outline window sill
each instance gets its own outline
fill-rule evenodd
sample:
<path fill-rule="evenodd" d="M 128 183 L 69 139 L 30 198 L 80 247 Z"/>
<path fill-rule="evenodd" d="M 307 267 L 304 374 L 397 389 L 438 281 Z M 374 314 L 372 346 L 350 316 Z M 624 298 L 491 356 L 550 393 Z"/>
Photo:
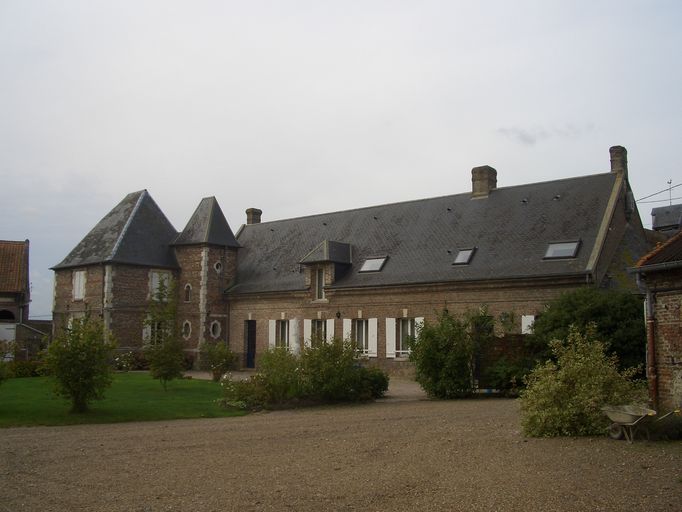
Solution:
<path fill-rule="evenodd" d="M 326 299 L 313 299 L 311 302 L 314 304 L 318 303 L 321 304 L 325 304 L 329 303 L 329 300 L 325 298 Z"/>

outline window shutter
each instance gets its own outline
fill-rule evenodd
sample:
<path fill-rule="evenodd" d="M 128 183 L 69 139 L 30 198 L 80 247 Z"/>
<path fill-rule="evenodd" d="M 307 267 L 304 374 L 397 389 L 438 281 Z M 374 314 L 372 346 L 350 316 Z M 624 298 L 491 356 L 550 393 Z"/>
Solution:
<path fill-rule="evenodd" d="M 275 339 L 276 341 L 276 321 L 274 320 L 269 320 L 269 333 L 268 338 L 269 346 L 270 348 L 274 348 L 276 344 Z"/>
<path fill-rule="evenodd" d="M 299 319 L 291 319 L 289 323 L 290 325 L 290 351 L 294 354 L 300 353 L 300 346 L 299 323 Z"/>
<path fill-rule="evenodd" d="M 535 316 L 533 315 L 522 315 L 521 320 L 522 325 L 521 332 L 523 334 L 531 334 L 533 331 L 533 327 Z"/>
<path fill-rule="evenodd" d="M 310 347 L 311 343 L 311 320 L 309 319 L 304 319 L 304 346 L 306 347 Z"/>
<path fill-rule="evenodd" d="M 149 323 L 149 319 L 147 318 L 143 325 L 142 338 L 145 343 L 146 343 L 150 342 L 151 336 L 151 327 Z"/>
<path fill-rule="evenodd" d="M 368 357 L 377 357 L 377 333 L 378 323 L 377 318 L 369 318 L 368 321 Z"/>
<path fill-rule="evenodd" d="M 350 340 L 352 335 L 352 320 L 350 319 L 345 319 L 344 317 L 343 322 L 343 339 L 346 340 Z"/>
<path fill-rule="evenodd" d="M 332 340 L 334 337 L 334 319 L 327 319 L 326 324 L 326 341 Z"/>
<path fill-rule="evenodd" d="M 395 358 L 396 336 L 396 322 L 395 318 L 386 318 L 386 358 Z"/>
<path fill-rule="evenodd" d="M 423 325 L 424 321 L 424 317 L 416 317 L 415 320 L 415 331 L 412 335 L 416 338 L 419 334 Z"/>

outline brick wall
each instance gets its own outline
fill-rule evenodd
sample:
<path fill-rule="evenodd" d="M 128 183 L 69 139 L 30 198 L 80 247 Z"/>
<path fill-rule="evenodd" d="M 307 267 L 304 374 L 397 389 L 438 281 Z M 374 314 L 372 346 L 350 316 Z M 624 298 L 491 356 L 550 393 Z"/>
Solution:
<path fill-rule="evenodd" d="M 259 354 L 268 349 L 269 320 L 296 319 L 300 322 L 299 333 L 303 336 L 302 319 L 333 319 L 335 335 L 340 337 L 343 332 L 343 319 L 366 318 L 377 318 L 377 358 L 371 363 L 395 373 L 411 373 L 410 365 L 403 360 L 386 358 L 386 318 L 424 317 L 427 322 L 436 320 L 438 313 L 444 309 L 455 315 L 461 315 L 484 304 L 496 319 L 503 313 L 513 313 L 515 321 L 514 332 L 521 333 L 521 315 L 536 315 L 542 311 L 546 304 L 564 292 L 583 285 L 575 281 L 558 281 L 551 282 L 489 283 L 476 286 L 459 283 L 455 285 L 418 286 L 360 290 L 327 290 L 325 301 L 313 301 L 312 288 L 306 291 L 284 294 L 268 294 L 230 297 L 230 324 L 229 343 L 232 350 L 245 358 L 245 320 L 256 320 L 256 366 Z M 496 330 L 498 334 L 502 334 L 502 327 L 498 324 Z"/>

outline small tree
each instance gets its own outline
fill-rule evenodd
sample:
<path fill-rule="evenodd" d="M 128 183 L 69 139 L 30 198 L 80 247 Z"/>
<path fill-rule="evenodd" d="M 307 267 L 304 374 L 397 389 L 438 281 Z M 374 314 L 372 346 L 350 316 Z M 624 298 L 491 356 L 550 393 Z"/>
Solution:
<path fill-rule="evenodd" d="M 158 288 L 153 297 L 149 307 L 145 325 L 147 333 L 147 338 L 144 349 L 144 355 L 148 362 L 152 377 L 159 380 L 166 391 L 169 381 L 182 377 L 184 368 L 184 359 L 183 346 L 178 335 L 176 323 L 176 311 L 175 288 L 174 283 L 167 284 L 164 280 L 160 278 Z"/>
<path fill-rule="evenodd" d="M 212 373 L 213 381 L 218 382 L 224 374 L 231 370 L 236 365 L 237 357 L 224 342 L 203 342 L 200 348 L 200 356 L 199 360 L 201 369 Z"/>
<path fill-rule="evenodd" d="M 45 356 L 45 363 L 54 378 L 56 394 L 70 400 L 72 404 L 71 412 L 78 413 L 87 412 L 89 401 L 103 399 L 105 389 L 111 385 L 112 375 L 110 364 L 115 344 L 101 322 L 88 316 L 83 319 L 74 319 L 72 325 L 61 333 L 50 343 Z"/>
<path fill-rule="evenodd" d="M 526 378 L 527 388 L 521 392 L 522 427 L 526 435 L 541 437 L 603 434 L 610 421 L 600 409 L 606 405 L 621 405 L 644 399 L 643 389 L 630 380 L 636 371 L 632 369 L 619 372 L 617 356 L 606 356 L 607 345 L 598 340 L 594 326 L 588 326 L 585 335 L 576 327 L 572 327 L 564 341 L 554 340 L 550 345 L 555 361 L 550 360 L 538 365 Z"/>
<path fill-rule="evenodd" d="M 641 298 L 628 292 L 605 290 L 589 287 L 585 287 L 564 294 L 549 304 L 547 310 L 537 317 L 533 327 L 533 333 L 529 340 L 539 360 L 543 359 L 550 353 L 550 342 L 555 339 L 565 340 L 568 336 L 572 325 L 584 333 L 588 325 L 595 324 L 595 335 L 610 347 L 617 355 L 622 369 L 645 364 L 646 341 L 643 313 L 643 306 Z"/>
<path fill-rule="evenodd" d="M 442 312 L 435 323 L 424 323 L 416 338 L 412 340 L 410 359 L 415 363 L 416 379 L 429 396 L 446 399 L 469 396 L 475 388 L 476 357 L 482 347 L 486 345 L 492 336 L 492 320 L 483 307 L 480 312 L 461 319 L 456 318 L 446 311 Z"/>

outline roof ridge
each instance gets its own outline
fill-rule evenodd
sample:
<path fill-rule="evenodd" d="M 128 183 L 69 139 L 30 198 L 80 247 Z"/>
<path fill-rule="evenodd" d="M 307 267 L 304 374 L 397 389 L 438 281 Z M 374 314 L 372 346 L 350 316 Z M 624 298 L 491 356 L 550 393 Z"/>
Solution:
<path fill-rule="evenodd" d="M 449 194 L 401 201 L 397 201 L 375 205 L 366 206 L 344 210 L 338 210 L 327 212 L 273 220 L 254 224 L 242 224 L 240 230 L 245 227 L 252 226 L 256 226 L 287 221 L 291 221 L 324 216 L 367 210 L 397 205 L 404 205 L 412 203 L 416 203 L 459 196 L 471 196 L 471 191 Z M 615 175 L 614 173 L 608 172 L 599 173 L 563 178 L 553 180 L 543 181 L 498 187 L 490 191 L 493 192 L 503 190 L 508 190 L 516 188 L 533 186 L 542 184 L 557 183 L 600 176 Z"/>
<path fill-rule="evenodd" d="M 208 242 L 210 237 L 211 229 L 213 221 L 214 207 L 216 202 L 214 196 L 204 198 L 209 201 L 209 208 L 208 221 L 206 224 L 205 236 L 204 237 L 205 241 Z M 210 200 L 213 199 L 213 201 Z"/>
<path fill-rule="evenodd" d="M 635 265 L 635 267 L 641 267 L 645 265 L 647 261 L 652 259 L 662 251 L 676 241 L 682 237 L 682 229 L 679 232 L 664 242 L 659 242 L 653 250 L 639 259 Z"/>
<path fill-rule="evenodd" d="M 122 242 L 124 237 L 140 207 L 143 199 L 148 193 L 146 189 L 143 189 L 140 194 L 140 195 L 127 220 L 116 241 L 108 258 L 109 260 L 113 260 Z"/>

